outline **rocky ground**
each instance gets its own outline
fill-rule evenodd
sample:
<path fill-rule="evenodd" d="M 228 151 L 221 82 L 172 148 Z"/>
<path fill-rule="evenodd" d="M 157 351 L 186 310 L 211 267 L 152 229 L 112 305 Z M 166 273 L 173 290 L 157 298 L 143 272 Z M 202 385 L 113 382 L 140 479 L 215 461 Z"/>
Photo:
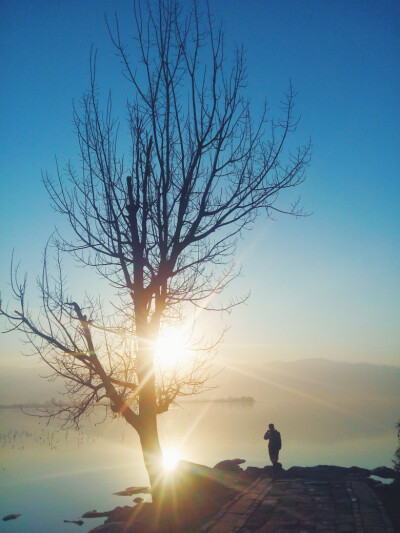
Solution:
<path fill-rule="evenodd" d="M 84 514 L 83 518 L 106 516 L 105 524 L 92 529 L 89 533 L 172 533 L 183 532 L 188 533 L 197 531 L 199 527 L 249 484 L 251 479 L 239 473 L 243 472 L 235 463 L 231 463 L 231 468 L 211 468 L 196 464 L 182 461 L 174 471 L 166 474 L 160 482 L 164 487 L 162 500 L 157 507 L 152 503 L 141 501 L 141 497 L 137 497 L 133 500 L 138 502 L 134 507 L 130 506 L 118 507 L 110 511 L 100 513 L 94 510 Z M 146 488 L 136 489 L 132 487 L 120 493 L 122 495 L 144 493 Z"/>
<path fill-rule="evenodd" d="M 400 480 L 396 483 L 384 484 L 380 484 L 374 487 L 376 492 L 383 504 L 388 515 L 392 522 L 395 531 L 400 533 Z"/>
<path fill-rule="evenodd" d="M 90 530 L 90 533 L 191 533 L 198 531 L 209 531 L 207 524 L 215 524 L 215 516 L 223 517 L 223 510 L 232 506 L 232 502 L 237 502 L 258 479 L 268 486 L 268 480 L 274 485 L 288 485 L 288 499 L 292 498 L 291 485 L 293 480 L 304 484 L 302 480 L 309 480 L 317 486 L 333 482 L 354 482 L 371 487 L 382 503 L 393 525 L 393 529 L 384 529 L 384 531 L 400 531 L 400 482 L 383 483 L 375 478 L 390 480 L 395 478 L 395 473 L 391 468 L 381 467 L 371 470 L 355 467 L 347 468 L 335 466 L 292 467 L 287 470 L 273 468 L 269 466 L 263 468 L 249 467 L 243 469 L 240 465 L 246 461 L 238 459 L 222 461 L 213 468 L 182 461 L 174 471 L 163 475 L 161 482 L 163 487 L 163 498 L 159 505 L 147 502 L 140 496 L 150 491 L 147 487 L 130 487 L 117 494 L 133 498 L 132 505 L 119 506 L 114 509 L 105 511 L 90 510 L 82 516 L 82 520 L 66 521 L 80 525 L 87 524 L 90 518 L 105 517 L 105 523 Z M 20 514 L 3 516 L 4 521 L 17 519 Z"/>
<path fill-rule="evenodd" d="M 166 499 L 156 508 L 154 504 L 145 502 L 139 497 L 134 498 L 135 506 L 125 506 L 101 513 L 94 511 L 84 514 L 83 518 L 97 517 L 102 516 L 106 517 L 105 524 L 92 529 L 89 533 L 174 533 L 183 532 L 188 533 L 197 531 L 212 519 L 223 507 L 236 498 L 256 479 L 262 477 L 284 480 L 296 479 L 327 480 L 362 479 L 372 486 L 381 499 L 394 525 L 394 530 L 399 532 L 400 484 L 385 485 L 369 476 L 375 476 L 390 479 L 394 476 L 393 470 L 385 467 L 369 470 L 356 467 L 347 468 L 334 466 L 294 467 L 287 470 L 275 470 L 270 467 L 261 468 L 249 467 L 243 470 L 239 465 L 244 461 L 236 459 L 224 461 L 212 468 L 182 461 L 176 471 L 164 479 Z M 145 492 L 145 487 L 137 488 L 131 488 L 121 492 L 122 495 L 135 495 L 140 491 Z"/>

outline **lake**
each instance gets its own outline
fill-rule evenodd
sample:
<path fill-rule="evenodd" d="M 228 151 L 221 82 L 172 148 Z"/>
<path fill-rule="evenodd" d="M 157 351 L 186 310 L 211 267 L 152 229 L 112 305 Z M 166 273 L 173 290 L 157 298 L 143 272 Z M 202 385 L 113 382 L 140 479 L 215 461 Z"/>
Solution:
<path fill-rule="evenodd" d="M 108 510 L 118 505 L 131 505 L 133 497 L 121 497 L 112 494 L 129 486 L 148 484 L 137 436 L 122 420 L 108 420 L 103 423 L 87 422 L 79 432 L 73 430 L 59 431 L 57 423 L 53 422 L 49 425 L 16 409 L 0 409 L 0 518 L 11 513 L 22 514 L 17 520 L 1 523 L 1 532 L 26 533 L 86 532 L 105 519 L 87 519 L 82 527 L 62 521 L 78 519 L 87 510 Z M 285 468 L 295 465 L 310 466 L 320 464 L 331 464 L 372 468 L 382 465 L 390 466 L 397 443 L 395 426 L 397 413 L 384 411 L 371 417 L 369 406 L 346 412 L 330 410 L 320 406 L 304 409 L 301 404 L 271 407 L 268 402 L 236 403 L 187 402 L 160 417 L 160 436 L 163 448 L 177 450 L 181 458 L 211 466 L 224 459 L 241 458 L 246 459 L 245 466 L 262 466 L 269 463 L 266 443 L 262 438 L 269 422 L 273 422 L 282 433 L 283 447 L 280 460 Z"/>

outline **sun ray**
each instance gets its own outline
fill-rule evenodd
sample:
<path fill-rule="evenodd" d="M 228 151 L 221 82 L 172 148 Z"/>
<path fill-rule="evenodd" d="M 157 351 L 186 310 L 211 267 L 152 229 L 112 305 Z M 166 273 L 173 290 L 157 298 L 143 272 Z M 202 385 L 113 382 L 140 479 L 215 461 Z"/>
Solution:
<path fill-rule="evenodd" d="M 332 402 L 323 399 L 311 394 L 308 394 L 296 388 L 285 385 L 281 383 L 276 379 L 273 379 L 273 374 L 282 375 L 286 374 L 283 372 L 277 372 L 271 373 L 271 378 L 263 377 L 255 373 L 231 363 L 227 360 L 224 360 L 224 367 L 243 376 L 252 378 L 267 384 L 272 385 L 289 393 L 311 401 L 317 404 L 321 405 L 339 413 L 350 417 L 359 419 L 360 415 L 348 409 L 343 408 Z M 371 421 L 366 417 L 362 417 L 363 420 L 368 423 Z M 313 384 L 313 380 L 309 379 L 308 382 Z"/>

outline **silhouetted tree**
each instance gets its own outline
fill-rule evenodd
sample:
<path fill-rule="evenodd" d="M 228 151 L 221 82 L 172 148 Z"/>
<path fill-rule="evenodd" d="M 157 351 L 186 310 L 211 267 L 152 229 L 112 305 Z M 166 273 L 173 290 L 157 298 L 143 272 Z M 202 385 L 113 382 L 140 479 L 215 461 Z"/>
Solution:
<path fill-rule="evenodd" d="M 282 103 L 283 118 L 275 122 L 267 117 L 266 108 L 257 122 L 252 120 L 248 101 L 243 96 L 246 80 L 244 53 L 238 48 L 227 62 L 222 29 L 215 28 L 208 9 L 201 15 L 196 2 L 188 13 L 174 0 L 160 0 L 155 4 L 135 2 L 134 17 L 137 56 L 130 56 L 121 36 L 118 21 L 108 25 L 110 36 L 122 62 L 124 77 L 130 82 L 134 95 L 127 105 L 130 147 L 123 157 L 119 150 L 119 122 L 113 117 L 110 97 L 104 109 L 100 105 L 95 82 L 95 56 L 91 58 L 91 85 L 74 116 L 82 163 L 79 172 L 69 164 L 63 169 L 57 169 L 56 179 L 44 174 L 44 182 L 56 210 L 67 218 L 74 238 L 53 237 L 52 243 L 57 249 L 57 276 L 50 275 L 46 251 L 39 285 L 42 301 L 41 315 L 36 319 L 28 310 L 25 302 L 26 280 L 19 281 L 16 268 L 13 275 L 13 289 L 20 308 L 12 313 L 2 306 L 1 314 L 9 320 L 13 329 L 23 332 L 55 376 L 65 380 L 71 402 L 59 405 L 58 414 L 64 414 L 68 422 L 77 423 L 84 413 L 90 413 L 96 404 L 106 402 L 113 413 L 118 413 L 138 432 L 154 498 L 162 455 L 157 429 L 157 415 L 165 411 L 179 396 L 199 392 L 206 385 L 210 370 L 207 357 L 194 357 L 190 366 L 161 371 L 154 365 L 154 346 L 163 325 L 180 319 L 185 305 L 209 308 L 209 298 L 222 290 L 234 275 L 233 260 L 237 239 L 243 230 L 250 227 L 260 212 L 268 216 L 275 212 L 302 215 L 297 203 L 285 208 L 277 203 L 281 193 L 301 185 L 310 156 L 310 143 L 291 152 L 286 149 L 287 136 L 296 129 L 297 121 L 293 115 L 293 92 L 290 88 Z M 93 269 L 119 293 L 114 315 L 107 318 L 100 302 L 70 298 L 66 293 L 60 254 L 66 252 L 82 264 Z"/>
<path fill-rule="evenodd" d="M 398 481 L 400 481 L 400 420 L 399 420 L 396 427 L 397 427 L 397 433 L 399 446 L 396 450 L 394 455 L 395 457 L 393 461 L 394 465 L 394 469 L 396 472 L 398 477 Z"/>

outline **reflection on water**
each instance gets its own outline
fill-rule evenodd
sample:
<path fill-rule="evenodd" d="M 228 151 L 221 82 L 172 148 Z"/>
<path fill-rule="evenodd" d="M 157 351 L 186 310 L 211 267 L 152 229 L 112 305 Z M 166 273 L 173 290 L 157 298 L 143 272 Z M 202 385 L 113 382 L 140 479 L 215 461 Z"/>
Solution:
<path fill-rule="evenodd" d="M 2 526 L 5 532 L 55 533 L 71 531 L 71 524 L 63 524 L 63 519 L 76 519 L 84 512 L 91 509 L 108 509 L 118 505 L 130 505 L 132 498 L 122 498 L 111 494 L 132 485 L 147 485 L 137 434 L 122 421 L 108 421 L 102 424 L 88 423 L 79 431 L 58 431 L 54 423 L 48 426 L 15 410 L 0 410 L 0 489 L 3 495 L 0 507 L 0 517 L 12 513 L 22 513 L 21 517 Z M 262 466 L 268 463 L 267 445 L 263 438 L 268 423 L 273 422 L 282 434 L 283 446 L 280 458 L 285 468 L 295 465 L 336 464 L 344 466 L 354 465 L 371 468 L 381 465 L 390 466 L 397 443 L 395 427 L 396 414 L 387 409 L 375 410 L 372 417 L 370 406 L 357 406 L 345 413 L 303 404 L 291 405 L 272 405 L 268 402 L 258 402 L 254 404 L 222 403 L 188 403 L 159 417 L 160 437 L 164 449 L 177 449 L 182 458 L 211 466 L 224 459 L 237 457 L 246 459 L 246 465 Z M 103 520 L 86 522 L 79 531 L 87 531 Z"/>

